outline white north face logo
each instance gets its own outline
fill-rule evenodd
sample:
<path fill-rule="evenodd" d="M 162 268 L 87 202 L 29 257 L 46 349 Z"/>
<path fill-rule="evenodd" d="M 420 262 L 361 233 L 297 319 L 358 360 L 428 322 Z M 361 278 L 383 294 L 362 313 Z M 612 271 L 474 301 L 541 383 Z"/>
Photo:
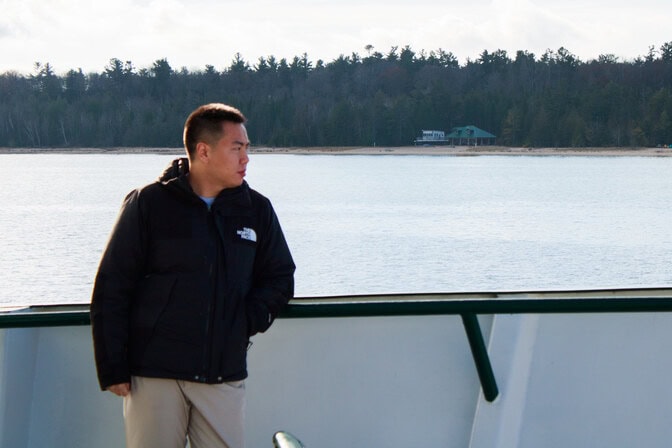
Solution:
<path fill-rule="evenodd" d="M 257 237 L 256 233 L 253 229 L 245 227 L 241 230 L 238 230 L 237 233 L 241 238 L 242 239 L 251 241 L 255 242 L 257 241 Z"/>

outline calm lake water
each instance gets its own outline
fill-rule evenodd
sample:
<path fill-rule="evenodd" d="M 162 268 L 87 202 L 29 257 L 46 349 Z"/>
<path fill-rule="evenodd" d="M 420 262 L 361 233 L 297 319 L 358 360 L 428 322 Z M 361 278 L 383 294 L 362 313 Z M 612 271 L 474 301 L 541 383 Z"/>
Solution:
<path fill-rule="evenodd" d="M 620 157 L 567 157 L 487 156 L 475 157 L 411 156 L 252 155 L 247 181 L 273 201 L 298 266 L 296 277 L 298 296 L 369 293 L 557 289 L 621 286 L 672 286 L 672 158 Z M 98 261 L 125 193 L 158 177 L 173 156 L 144 154 L 108 155 L 31 154 L 27 155 L 0 155 L 4 173 L 0 181 L 3 204 L 0 213 L 0 305 L 88 303 Z"/>

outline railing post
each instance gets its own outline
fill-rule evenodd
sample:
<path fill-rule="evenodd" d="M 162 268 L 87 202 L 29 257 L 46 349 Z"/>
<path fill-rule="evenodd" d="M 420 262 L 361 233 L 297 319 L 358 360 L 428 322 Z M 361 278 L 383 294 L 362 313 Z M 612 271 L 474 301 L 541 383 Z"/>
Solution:
<path fill-rule="evenodd" d="M 485 399 L 489 402 L 494 401 L 499 394 L 498 388 L 487 350 L 484 341 L 479 323 L 476 315 L 471 313 L 461 314 L 461 316 L 466 334 L 468 339 L 482 388 Z"/>

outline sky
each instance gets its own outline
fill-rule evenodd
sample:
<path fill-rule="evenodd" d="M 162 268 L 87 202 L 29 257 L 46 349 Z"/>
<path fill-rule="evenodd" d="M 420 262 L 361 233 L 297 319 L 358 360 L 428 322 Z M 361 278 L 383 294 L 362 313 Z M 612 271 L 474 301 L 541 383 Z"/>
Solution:
<path fill-rule="evenodd" d="M 150 68 L 155 60 L 166 58 L 173 69 L 203 70 L 209 64 L 220 70 L 227 68 L 237 52 L 253 66 L 261 57 L 291 58 L 307 54 L 310 61 L 330 62 L 340 55 L 367 54 L 366 45 L 386 55 L 394 45 L 401 48 L 407 45 L 417 52 L 442 49 L 455 55 L 462 65 L 467 59 L 476 60 L 483 51 L 506 50 L 513 59 L 517 50 L 527 50 L 539 57 L 548 49 L 555 51 L 562 46 L 585 62 L 604 54 L 613 54 L 621 60 L 629 60 L 648 54 L 650 48 L 672 41 L 672 3 L 668 0 L 290 0 L 277 1 L 261 0 L 0 0 L 0 72 L 34 73 L 34 62 L 50 63 L 57 75 L 81 68 L 86 73 L 103 71 L 112 58 L 129 61 L 137 68 Z"/>

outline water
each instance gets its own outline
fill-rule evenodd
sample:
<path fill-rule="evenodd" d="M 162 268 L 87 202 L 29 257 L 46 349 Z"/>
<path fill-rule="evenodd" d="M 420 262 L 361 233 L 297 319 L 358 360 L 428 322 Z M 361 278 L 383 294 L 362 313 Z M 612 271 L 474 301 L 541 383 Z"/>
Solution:
<path fill-rule="evenodd" d="M 672 286 L 672 158 L 618 157 L 543 157 L 337 156 L 253 155 L 247 178 L 252 187 L 272 198 L 297 264 L 297 296 L 369 293 L 557 289 L 621 286 Z M 164 155 L 70 155 L 38 154 L 30 155 L 0 155 L 5 174 L 0 181 L 3 203 L 0 213 L 0 305 L 88 303 L 97 264 L 124 195 L 132 189 L 155 179 L 173 157 Z"/>

